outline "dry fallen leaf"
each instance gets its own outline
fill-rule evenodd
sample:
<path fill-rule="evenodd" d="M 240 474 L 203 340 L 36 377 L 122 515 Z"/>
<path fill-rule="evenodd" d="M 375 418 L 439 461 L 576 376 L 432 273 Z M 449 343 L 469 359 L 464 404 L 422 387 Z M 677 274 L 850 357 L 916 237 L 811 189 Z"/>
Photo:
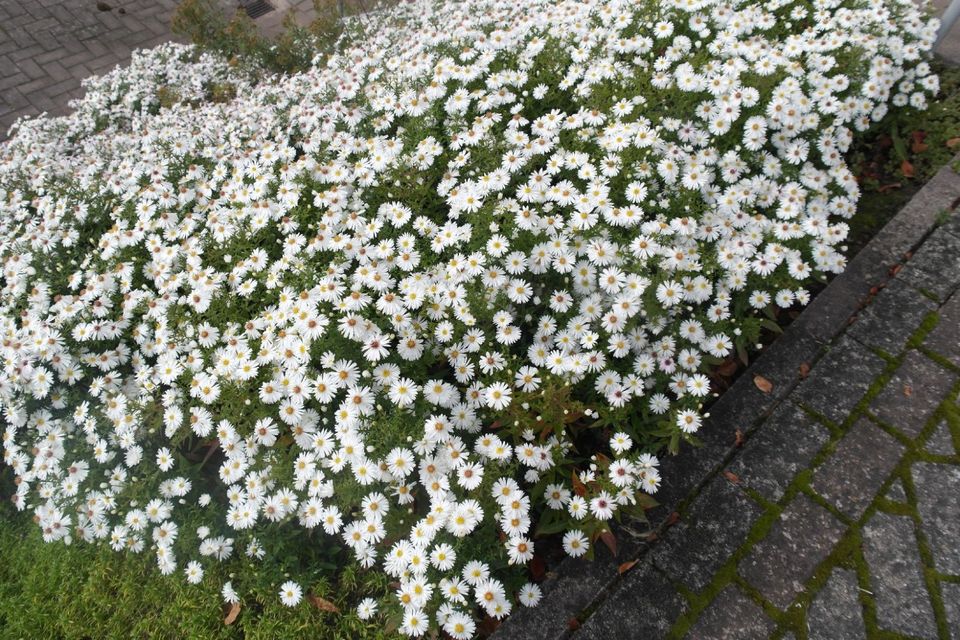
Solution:
<path fill-rule="evenodd" d="M 618 572 L 621 576 L 631 569 L 637 564 L 638 560 L 635 559 L 624 563 L 620 564 L 618 568 Z"/>
<path fill-rule="evenodd" d="M 580 628 L 581 624 L 576 618 L 569 619 L 567 624 L 568 628 L 572 631 L 576 631 Z"/>
<path fill-rule="evenodd" d="M 927 150 L 928 146 L 924 141 L 926 137 L 926 132 L 922 131 L 914 131 L 911 135 L 912 140 L 911 145 L 911 149 L 913 153 L 921 153 Z"/>
<path fill-rule="evenodd" d="M 901 171 L 905 177 L 914 177 L 915 173 L 913 165 L 907 160 L 903 160 L 901 164 Z"/>
<path fill-rule="evenodd" d="M 953 137 L 955 138 L 951 138 L 946 141 L 946 146 L 951 149 L 959 145 L 960 145 L 960 137 Z"/>
<path fill-rule="evenodd" d="M 742 447 L 745 441 L 745 437 L 743 433 L 739 428 L 735 432 L 735 447 Z"/>
<path fill-rule="evenodd" d="M 739 476 L 728 470 L 724 470 L 723 474 L 728 481 L 734 484 L 739 484 L 740 480 Z"/>
<path fill-rule="evenodd" d="M 911 397 L 913 392 L 912 387 L 911 385 L 904 385 L 903 391 L 903 395 L 906 397 Z"/>
<path fill-rule="evenodd" d="M 805 380 L 808 376 L 810 372 L 811 368 L 809 363 L 804 362 L 799 365 L 799 376 L 801 380 Z"/>
<path fill-rule="evenodd" d="M 307 598 L 313 606 L 323 611 L 334 613 L 339 613 L 339 609 L 332 603 L 311 593 L 307 593 Z"/>
<path fill-rule="evenodd" d="M 238 602 L 227 605 L 224 605 L 224 612 L 225 616 L 224 620 L 224 624 L 228 626 L 233 624 L 236 620 L 240 612 L 241 606 Z"/>
<path fill-rule="evenodd" d="M 756 387 L 764 393 L 770 393 L 773 389 L 773 384 L 769 380 L 764 377 L 760 375 L 755 375 L 753 380 Z"/>

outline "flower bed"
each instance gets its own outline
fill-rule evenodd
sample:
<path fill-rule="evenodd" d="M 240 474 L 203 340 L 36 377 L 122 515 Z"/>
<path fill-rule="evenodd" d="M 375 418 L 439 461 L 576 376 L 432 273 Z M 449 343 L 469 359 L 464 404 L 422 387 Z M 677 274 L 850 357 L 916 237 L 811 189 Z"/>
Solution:
<path fill-rule="evenodd" d="M 924 59 L 937 29 L 909 1 L 789 3 L 546 2 L 530 0 L 400 6 L 359 25 L 340 51 L 303 74 L 255 79 L 218 59 L 175 44 L 141 54 L 131 67 L 92 83 L 73 117 L 25 122 L 3 151 L 0 166 L 0 248 L 3 252 L 4 462 L 16 473 L 16 506 L 33 512 L 48 541 L 99 540 L 119 550 L 154 553 L 159 569 L 195 584 L 220 564 L 247 557 L 221 591 L 230 603 L 267 583 L 278 603 L 329 608 L 319 586 L 366 571 L 373 594 L 350 603 L 361 620 L 382 616 L 413 637 L 439 626 L 455 639 L 475 635 L 478 611 L 496 619 L 540 598 L 524 567 L 535 557 L 536 534 L 558 533 L 567 554 L 578 557 L 611 540 L 610 520 L 643 513 L 660 483 L 656 453 L 695 439 L 711 389 L 709 368 L 754 346 L 773 309 L 805 304 L 808 282 L 844 267 L 843 244 L 860 189 L 842 158 L 853 135 L 895 107 L 921 108 L 938 83 Z"/>

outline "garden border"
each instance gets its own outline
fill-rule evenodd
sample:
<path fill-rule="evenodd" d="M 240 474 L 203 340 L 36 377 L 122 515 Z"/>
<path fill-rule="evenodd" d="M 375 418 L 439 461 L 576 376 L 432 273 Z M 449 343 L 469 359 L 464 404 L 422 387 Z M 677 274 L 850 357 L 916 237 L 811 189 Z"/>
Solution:
<path fill-rule="evenodd" d="M 518 610 L 504 622 L 494 634 L 494 639 L 568 638 L 621 582 L 620 565 L 638 561 L 629 571 L 649 574 L 653 582 L 665 580 L 647 556 L 658 540 L 670 535 L 668 529 L 703 488 L 738 456 L 744 441 L 759 433 L 765 420 L 801 382 L 801 364 L 814 368 L 829 346 L 887 282 L 891 281 L 913 252 L 943 221 L 942 216 L 960 206 L 960 175 L 955 168 L 960 162 L 960 154 L 951 160 L 891 219 L 809 305 L 712 406 L 707 420 L 698 434 L 704 442 L 701 448 L 684 447 L 679 454 L 662 459 L 663 485 L 656 497 L 661 506 L 649 511 L 650 525 L 627 522 L 614 527 L 618 543 L 617 557 L 598 544 L 595 560 L 565 558 L 542 582 L 543 598 L 537 607 Z M 672 588 L 663 594 L 652 589 L 634 595 L 637 605 L 650 604 L 651 628 L 668 629 L 684 608 Z M 742 509 L 739 513 L 724 513 L 723 527 L 736 527 L 735 521 L 740 517 L 748 530 L 754 519 Z M 756 376 L 764 377 L 774 385 L 770 392 L 763 392 L 753 383 Z"/>

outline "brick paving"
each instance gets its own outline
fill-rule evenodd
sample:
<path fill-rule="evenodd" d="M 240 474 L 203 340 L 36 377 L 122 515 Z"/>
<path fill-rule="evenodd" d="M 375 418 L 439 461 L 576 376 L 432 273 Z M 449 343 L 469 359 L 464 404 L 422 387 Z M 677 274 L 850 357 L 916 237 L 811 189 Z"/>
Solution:
<path fill-rule="evenodd" d="M 68 100 L 82 95 L 81 80 L 92 75 L 99 75 L 128 60 L 133 49 L 151 47 L 174 38 L 170 31 L 170 18 L 179 0 L 102 0 L 101 5 L 112 7 L 108 12 L 98 9 L 98 0 L 0 0 L 0 140 L 5 139 L 8 129 L 18 117 L 42 113 L 61 114 L 66 113 Z"/>

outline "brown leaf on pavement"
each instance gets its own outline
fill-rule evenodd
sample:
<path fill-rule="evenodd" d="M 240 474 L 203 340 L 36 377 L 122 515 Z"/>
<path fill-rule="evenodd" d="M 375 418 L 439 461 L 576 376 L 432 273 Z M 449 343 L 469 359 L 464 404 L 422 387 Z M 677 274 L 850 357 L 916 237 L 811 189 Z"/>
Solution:
<path fill-rule="evenodd" d="M 723 474 L 726 479 L 733 484 L 739 484 L 740 480 L 739 476 L 728 470 L 724 470 Z"/>
<path fill-rule="evenodd" d="M 623 575 L 631 569 L 637 564 L 638 560 L 635 559 L 624 563 L 620 564 L 618 568 L 618 574 Z"/>
<path fill-rule="evenodd" d="M 755 375 L 753 380 L 755 385 L 758 389 L 764 393 L 770 393 L 773 389 L 773 384 L 769 380 L 764 377 L 760 375 Z"/>

